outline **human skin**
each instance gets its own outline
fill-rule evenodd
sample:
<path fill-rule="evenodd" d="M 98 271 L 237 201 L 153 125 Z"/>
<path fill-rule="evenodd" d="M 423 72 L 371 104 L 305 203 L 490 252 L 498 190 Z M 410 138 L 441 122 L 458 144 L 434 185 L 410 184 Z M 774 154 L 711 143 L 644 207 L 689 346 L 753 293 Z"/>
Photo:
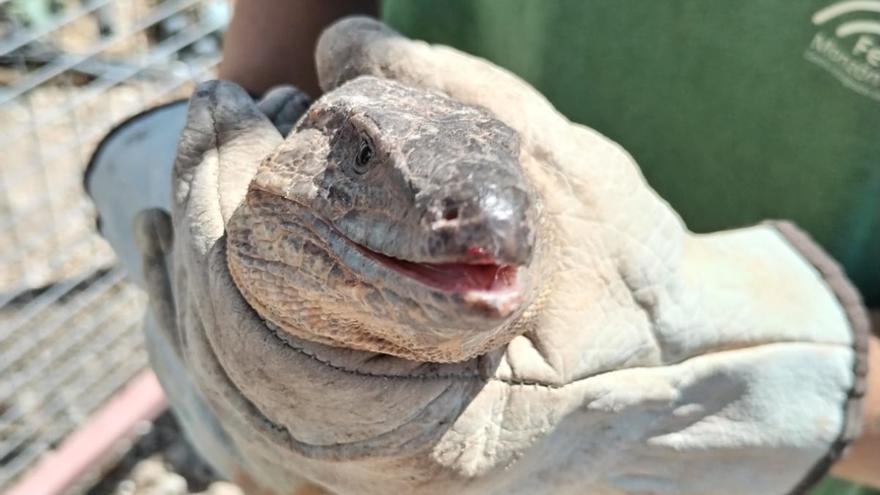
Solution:
<path fill-rule="evenodd" d="M 871 486 L 880 487 L 880 372 L 880 340 L 875 334 L 880 328 L 880 311 L 873 311 L 871 315 L 875 336 L 869 342 L 869 370 L 867 388 L 864 403 L 865 418 L 861 437 L 851 444 L 848 452 L 832 468 L 831 473 L 836 476 Z"/>
<path fill-rule="evenodd" d="M 233 81 L 241 85 L 252 94 L 260 94 L 278 84 L 293 84 L 314 97 L 320 94 L 314 67 L 314 49 L 317 38 L 324 27 L 341 17 L 357 13 L 375 15 L 378 10 L 376 1 L 339 0 L 335 1 L 307 0 L 292 2 L 285 0 L 264 0 L 258 1 L 240 0 L 236 5 L 235 14 L 226 37 L 223 60 L 219 74 L 220 78 Z M 864 484 L 880 487 L 880 393 L 880 340 L 875 336 L 870 340 L 869 373 L 864 406 L 864 423 L 861 437 L 852 444 L 844 456 L 830 470 L 833 475 Z M 880 327 L 876 311 L 872 316 L 875 334 Z"/>
<path fill-rule="evenodd" d="M 355 14 L 376 15 L 378 11 L 377 2 L 373 0 L 268 0 L 253 1 L 242 0 L 235 3 L 235 12 L 225 38 L 222 61 L 219 70 L 219 78 L 236 82 L 253 95 L 258 95 L 278 84 L 291 84 L 313 97 L 320 95 L 314 63 L 315 44 L 322 29 L 340 17 Z"/>

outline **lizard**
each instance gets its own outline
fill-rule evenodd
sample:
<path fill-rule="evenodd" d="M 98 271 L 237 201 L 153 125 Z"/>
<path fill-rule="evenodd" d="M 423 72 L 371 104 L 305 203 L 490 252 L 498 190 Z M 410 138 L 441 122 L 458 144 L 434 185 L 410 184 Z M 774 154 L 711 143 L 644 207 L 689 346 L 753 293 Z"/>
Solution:
<path fill-rule="evenodd" d="M 814 480 L 857 432 L 860 382 L 864 379 L 865 316 L 843 274 L 801 233 L 788 224 L 768 224 L 709 235 L 689 234 L 673 210 L 646 185 L 631 157 L 604 136 L 568 121 L 524 82 L 486 63 L 451 50 L 412 42 L 370 19 L 347 19 L 328 29 L 318 44 L 318 68 L 326 93 L 306 109 L 295 90 L 282 90 L 284 103 L 256 103 L 237 85 L 217 80 L 199 85 L 190 101 L 173 168 L 170 214 L 150 209 L 134 225 L 154 315 L 153 354 L 177 363 L 155 369 L 197 447 L 229 476 L 284 494 L 304 478 L 337 493 L 535 493 L 631 493 L 648 492 L 737 494 L 797 492 Z M 278 108 L 295 108 L 296 124 L 277 122 Z M 771 403 L 785 406 L 770 415 Z"/>
<path fill-rule="evenodd" d="M 230 218 L 226 236 L 229 271 L 248 303 L 267 321 L 299 337 L 324 343 L 430 361 L 462 360 L 484 353 L 509 334 L 522 334 L 529 321 L 525 308 L 534 300 L 533 254 L 536 235 L 538 205 L 520 166 L 518 134 L 486 112 L 431 92 L 406 87 L 390 80 L 364 76 L 319 100 L 305 115 L 285 142 L 261 164 L 241 206 Z"/>

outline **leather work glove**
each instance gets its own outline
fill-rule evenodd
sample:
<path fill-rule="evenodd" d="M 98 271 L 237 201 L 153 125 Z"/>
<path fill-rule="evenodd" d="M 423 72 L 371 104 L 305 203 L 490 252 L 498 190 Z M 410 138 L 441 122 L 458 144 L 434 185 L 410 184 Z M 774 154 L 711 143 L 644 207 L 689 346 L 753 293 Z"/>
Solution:
<path fill-rule="evenodd" d="M 707 235 L 690 234 L 674 211 L 646 183 L 627 151 L 593 130 L 567 120 L 527 83 L 483 60 L 447 48 L 408 40 L 369 18 L 351 18 L 336 23 L 321 36 L 316 54 L 320 80 L 327 95 L 312 106 L 285 141 L 282 134 L 305 104 L 290 88 L 271 104 L 256 104 L 235 84 L 219 82 L 201 84 L 192 97 L 173 168 L 171 214 L 152 209 L 138 215 L 135 232 L 143 259 L 143 276 L 156 320 L 151 356 L 174 407 L 201 452 L 229 476 L 272 493 L 290 493 L 304 478 L 334 493 L 568 493 L 769 494 L 802 493 L 819 478 L 859 430 L 868 321 L 858 295 L 837 266 L 804 234 L 785 221 Z M 268 228 L 272 202 L 259 196 L 271 190 L 316 201 L 297 204 L 306 209 L 334 199 L 291 188 L 298 174 L 314 174 L 314 189 L 332 175 L 300 165 L 324 148 L 301 149 L 297 140 L 327 124 L 336 96 L 370 79 L 364 75 L 392 81 L 398 86 L 430 91 L 440 107 L 445 97 L 487 113 L 516 132 L 519 172 L 533 195 L 533 249 L 528 270 L 530 288 L 512 310 L 499 306 L 504 324 L 421 331 L 386 309 L 396 301 L 336 297 L 333 287 L 290 285 L 293 296 L 265 300 L 260 282 L 285 290 L 286 269 L 254 256 L 255 282 L 235 258 L 249 242 L 273 235 L 314 236 L 291 225 L 289 235 Z M 95 197 L 102 216 L 117 215 Z M 339 295 L 358 289 L 357 276 Z M 372 308 L 377 324 L 360 320 Z"/>

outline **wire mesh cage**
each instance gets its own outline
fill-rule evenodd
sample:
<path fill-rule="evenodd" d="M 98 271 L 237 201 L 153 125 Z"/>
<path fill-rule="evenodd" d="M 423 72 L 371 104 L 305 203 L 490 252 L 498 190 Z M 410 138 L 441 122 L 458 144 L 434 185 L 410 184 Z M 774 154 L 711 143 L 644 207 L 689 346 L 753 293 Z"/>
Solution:
<path fill-rule="evenodd" d="M 219 41 L 228 20 L 230 5 L 218 0 L 0 0 L 0 233 L 0 433 L 0 492 L 17 479 L 28 467 L 57 444 L 147 363 L 140 330 L 145 297 L 127 282 L 109 247 L 96 233 L 94 212 L 82 186 L 82 172 L 95 145 L 115 124 L 145 108 L 187 95 L 197 81 L 212 77 L 219 58 Z"/>

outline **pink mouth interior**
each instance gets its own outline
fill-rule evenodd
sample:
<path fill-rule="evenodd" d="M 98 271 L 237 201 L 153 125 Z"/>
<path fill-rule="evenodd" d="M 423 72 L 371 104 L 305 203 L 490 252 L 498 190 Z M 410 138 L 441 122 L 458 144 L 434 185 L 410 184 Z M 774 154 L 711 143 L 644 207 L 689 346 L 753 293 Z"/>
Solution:
<path fill-rule="evenodd" d="M 501 291 L 515 287 L 517 269 L 513 266 L 489 263 L 484 259 L 475 264 L 467 263 L 425 263 L 406 261 L 368 250 L 360 245 L 361 250 L 384 265 L 388 266 L 427 285 L 449 292 L 490 291 Z"/>

